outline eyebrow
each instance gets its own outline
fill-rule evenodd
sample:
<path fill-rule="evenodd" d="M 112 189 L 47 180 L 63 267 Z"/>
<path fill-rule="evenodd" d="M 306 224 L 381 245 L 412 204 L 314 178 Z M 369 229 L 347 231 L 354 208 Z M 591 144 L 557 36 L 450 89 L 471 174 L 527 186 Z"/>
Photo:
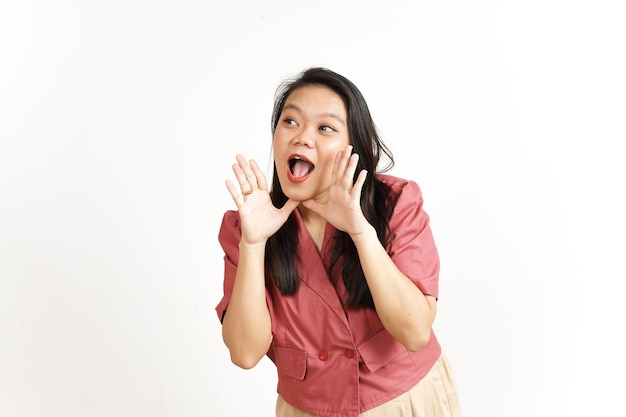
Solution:
<path fill-rule="evenodd" d="M 319 114 L 319 117 L 328 117 L 333 118 L 337 120 L 343 124 L 346 125 L 345 121 L 342 117 L 335 113 L 330 112 L 327 112 Z M 293 109 L 301 113 L 303 112 L 301 108 L 294 104 L 288 103 L 284 105 L 283 110 L 288 109 Z"/>

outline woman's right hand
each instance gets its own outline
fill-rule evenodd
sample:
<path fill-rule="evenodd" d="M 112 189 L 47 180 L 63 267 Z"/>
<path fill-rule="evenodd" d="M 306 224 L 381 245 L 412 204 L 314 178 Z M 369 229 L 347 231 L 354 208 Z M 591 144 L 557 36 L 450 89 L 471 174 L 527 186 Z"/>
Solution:
<path fill-rule="evenodd" d="M 237 162 L 232 168 L 239 184 L 239 190 L 231 180 L 226 180 L 226 185 L 238 209 L 241 221 L 242 235 L 241 242 L 248 245 L 263 244 L 284 224 L 292 211 L 298 206 L 299 202 L 289 199 L 282 208 L 276 208 L 271 200 L 265 175 L 254 160 L 247 160 L 239 153 L 236 157 Z"/>

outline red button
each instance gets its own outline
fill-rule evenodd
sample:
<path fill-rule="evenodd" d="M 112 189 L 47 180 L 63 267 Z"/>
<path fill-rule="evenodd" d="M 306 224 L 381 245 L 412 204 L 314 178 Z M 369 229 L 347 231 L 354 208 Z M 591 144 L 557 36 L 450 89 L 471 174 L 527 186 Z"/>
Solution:
<path fill-rule="evenodd" d="M 345 349 L 345 355 L 346 357 L 351 359 L 355 357 L 355 351 L 351 349 L 347 349 L 346 351 Z"/>
<path fill-rule="evenodd" d="M 326 361 L 328 358 L 328 353 L 325 351 L 322 351 L 318 352 L 318 358 L 322 361 Z"/>

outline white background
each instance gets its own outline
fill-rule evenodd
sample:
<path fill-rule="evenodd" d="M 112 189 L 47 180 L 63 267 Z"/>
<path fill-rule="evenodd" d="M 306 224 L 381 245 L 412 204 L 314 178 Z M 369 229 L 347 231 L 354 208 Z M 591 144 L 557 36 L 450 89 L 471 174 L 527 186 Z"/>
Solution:
<path fill-rule="evenodd" d="M 273 416 L 276 382 L 274 366 L 266 359 L 249 372 L 231 365 L 214 308 L 221 296 L 223 262 L 216 236 L 223 212 L 234 207 L 224 185 L 238 151 L 270 168 L 270 115 L 274 91 L 280 81 L 311 65 L 327 66 L 356 82 L 368 101 L 375 120 L 398 162 L 392 173 L 420 183 L 442 260 L 440 301 L 435 330 L 455 370 L 464 416 L 624 415 L 624 301 L 624 154 L 626 102 L 625 15 L 619 1 L 316 1 L 213 2 L 209 1 L 3 1 L 0 5 L 0 417 L 120 417 Z"/>

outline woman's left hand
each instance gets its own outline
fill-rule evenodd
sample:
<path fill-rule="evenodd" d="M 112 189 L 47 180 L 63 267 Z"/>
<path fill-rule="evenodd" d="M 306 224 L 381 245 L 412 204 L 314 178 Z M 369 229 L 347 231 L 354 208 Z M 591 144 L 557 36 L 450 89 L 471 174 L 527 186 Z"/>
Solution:
<path fill-rule="evenodd" d="M 370 225 L 363 214 L 360 203 L 361 191 L 367 175 L 367 171 L 362 170 L 353 184 L 353 180 L 359 158 L 358 154 L 351 154 L 352 146 L 347 146 L 344 150 L 338 153 L 333 168 L 331 184 L 328 195 L 328 202 L 322 203 L 313 199 L 303 201 L 302 204 L 307 208 L 321 215 L 336 228 L 353 236 L 363 233 Z"/>

